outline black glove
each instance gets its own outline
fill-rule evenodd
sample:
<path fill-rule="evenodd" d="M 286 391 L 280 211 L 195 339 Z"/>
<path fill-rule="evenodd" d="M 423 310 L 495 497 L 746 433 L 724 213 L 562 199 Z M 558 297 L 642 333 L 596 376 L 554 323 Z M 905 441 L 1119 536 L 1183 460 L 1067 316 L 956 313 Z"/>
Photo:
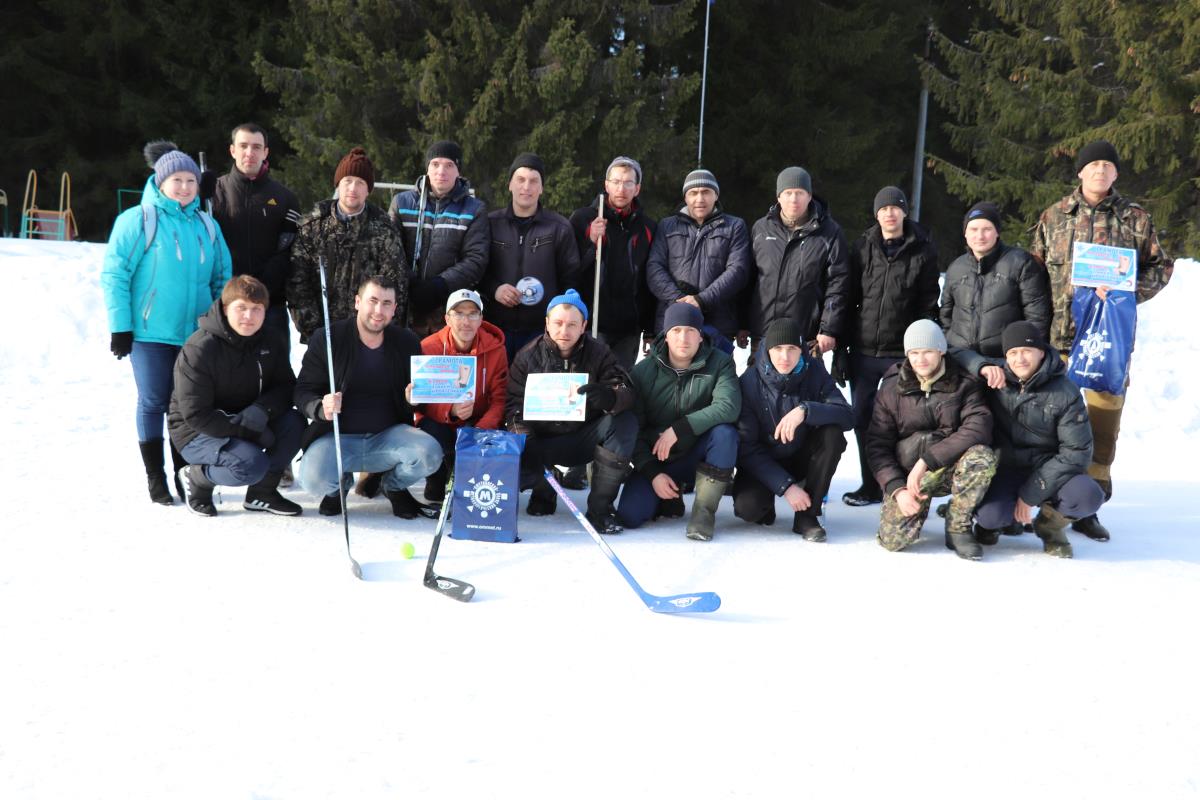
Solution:
<path fill-rule="evenodd" d="M 610 412 L 616 403 L 617 398 L 615 388 L 596 382 L 584 384 L 577 389 L 577 393 L 587 395 L 586 400 L 588 407 L 601 412 Z"/>
<path fill-rule="evenodd" d="M 131 353 L 133 341 L 133 336 L 132 332 L 127 331 L 125 332 L 115 332 L 111 334 L 110 349 L 114 356 L 119 360 Z"/>
<path fill-rule="evenodd" d="M 434 277 L 426 279 L 412 279 L 409 286 L 410 304 L 412 308 L 420 310 L 437 309 L 445 302 L 448 292 L 446 281 L 440 277 Z"/>
<path fill-rule="evenodd" d="M 234 423 L 256 433 L 260 433 L 267 430 L 269 419 L 267 411 L 261 406 L 257 404 L 251 404 L 235 415 L 233 419 Z"/>
<path fill-rule="evenodd" d="M 214 171 L 206 170 L 201 173 L 199 184 L 199 197 L 202 202 L 210 200 L 215 194 L 217 179 L 217 175 Z"/>
<path fill-rule="evenodd" d="M 268 449 L 272 447 L 276 440 L 276 437 L 269 427 L 258 433 L 257 440 L 257 444 L 264 449 Z"/>
<path fill-rule="evenodd" d="M 849 370 L 849 354 L 848 349 L 840 347 L 835 349 L 833 355 L 831 365 L 831 375 L 837 386 L 844 387 L 847 382 Z"/>

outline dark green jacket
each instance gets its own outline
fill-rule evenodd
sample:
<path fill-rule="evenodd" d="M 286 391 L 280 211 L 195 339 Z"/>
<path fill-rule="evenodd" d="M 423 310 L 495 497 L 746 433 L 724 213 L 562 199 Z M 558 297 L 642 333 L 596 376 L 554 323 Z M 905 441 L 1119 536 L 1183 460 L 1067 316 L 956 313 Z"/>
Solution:
<path fill-rule="evenodd" d="M 658 334 L 647 357 L 633 367 L 631 375 L 636 395 L 634 409 L 639 425 L 639 436 L 632 456 L 633 466 L 650 479 L 662 472 L 662 464 L 651 451 L 659 435 L 670 426 L 679 438 L 667 461 L 674 461 L 690 451 L 699 437 L 718 424 L 736 425 L 741 409 L 742 396 L 732 358 L 714 347 L 706 336 L 689 368 L 678 372 L 670 366 L 665 334 Z"/>

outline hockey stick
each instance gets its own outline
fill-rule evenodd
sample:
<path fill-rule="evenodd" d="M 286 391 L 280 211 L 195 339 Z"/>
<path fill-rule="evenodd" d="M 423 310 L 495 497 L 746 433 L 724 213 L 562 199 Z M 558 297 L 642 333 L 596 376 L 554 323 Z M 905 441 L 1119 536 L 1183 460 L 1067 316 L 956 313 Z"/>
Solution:
<path fill-rule="evenodd" d="M 720 608 L 721 600 L 717 593 L 707 592 L 667 596 L 659 596 L 648 593 L 641 587 L 605 541 L 581 512 L 577 508 L 550 471 L 547 468 L 544 472 L 546 479 L 584 529 L 589 534 L 650 610 L 660 613 L 700 612 L 711 612 Z"/>
<path fill-rule="evenodd" d="M 351 553 L 347 506 L 347 493 L 343 478 L 343 463 L 340 439 L 339 415 L 334 413 L 332 419 L 337 471 L 337 478 L 347 555 L 350 561 L 352 571 L 356 578 L 362 579 L 361 565 L 354 559 Z M 324 259 L 322 255 L 318 260 L 323 313 L 325 325 L 325 340 L 327 351 L 327 362 L 331 394 L 336 394 L 336 390 L 330 327 L 330 317 Z"/>
<path fill-rule="evenodd" d="M 424 217 L 426 212 L 428 192 L 428 176 L 423 176 L 417 180 L 420 188 L 414 247 L 412 270 L 416 274 L 420 271 L 419 262 L 422 246 Z"/>
<path fill-rule="evenodd" d="M 596 245 L 596 259 L 594 283 L 593 302 L 591 313 L 592 321 L 591 332 L 594 339 L 598 336 L 599 302 L 600 278 L 602 258 L 603 237 Z M 604 194 L 598 194 L 597 220 L 603 219 L 603 208 Z"/>
<path fill-rule="evenodd" d="M 447 483 L 445 495 L 439 516 L 435 534 L 431 544 L 423 581 L 425 586 L 454 599 L 464 602 L 468 602 L 474 597 L 475 587 L 471 584 L 455 579 L 437 575 L 433 570 L 434 561 L 437 555 L 453 494 L 453 477 L 451 476 Z"/>

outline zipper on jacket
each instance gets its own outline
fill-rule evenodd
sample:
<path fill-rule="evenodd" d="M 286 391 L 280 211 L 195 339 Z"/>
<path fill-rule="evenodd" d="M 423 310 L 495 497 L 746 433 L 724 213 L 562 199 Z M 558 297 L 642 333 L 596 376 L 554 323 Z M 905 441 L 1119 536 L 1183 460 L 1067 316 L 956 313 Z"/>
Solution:
<path fill-rule="evenodd" d="M 173 232 L 173 236 L 175 245 L 175 250 L 176 256 L 178 261 L 182 262 L 183 260 L 181 248 L 177 232 Z"/>

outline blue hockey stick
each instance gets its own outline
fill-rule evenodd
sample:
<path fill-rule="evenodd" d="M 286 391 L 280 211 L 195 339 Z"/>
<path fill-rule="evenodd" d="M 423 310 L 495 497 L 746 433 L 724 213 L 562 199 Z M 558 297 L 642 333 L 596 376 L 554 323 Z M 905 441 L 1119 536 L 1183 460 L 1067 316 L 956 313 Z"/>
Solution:
<path fill-rule="evenodd" d="M 585 530 L 589 534 L 650 610 L 660 613 L 700 612 L 711 612 L 720 608 L 721 600 L 717 593 L 707 592 L 667 596 L 660 596 L 648 593 L 637 582 L 598 532 L 574 504 L 549 469 L 545 469 L 545 478 Z"/>

